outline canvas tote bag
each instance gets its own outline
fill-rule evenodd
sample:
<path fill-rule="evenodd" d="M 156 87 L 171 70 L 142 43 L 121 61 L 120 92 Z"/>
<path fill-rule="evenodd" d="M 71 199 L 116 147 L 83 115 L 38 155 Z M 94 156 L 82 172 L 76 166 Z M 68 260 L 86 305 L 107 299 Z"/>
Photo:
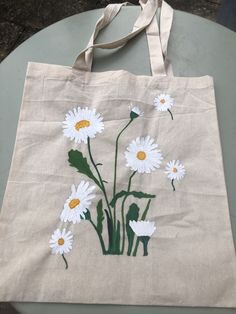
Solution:
<path fill-rule="evenodd" d="M 124 4 L 109 5 L 97 24 L 86 49 L 80 53 L 73 67 L 33 63 L 28 66 L 13 158 L 0 219 L 1 274 L 0 281 L 0 301 L 25 301 L 194 306 L 236 307 L 236 266 L 225 184 L 214 94 L 213 79 L 208 76 L 192 78 L 172 76 L 167 60 L 167 47 L 172 21 L 173 11 L 163 0 L 159 7 L 157 0 L 141 1 L 142 10 L 131 33 L 116 41 L 104 44 L 93 44 L 99 31 L 111 22 Z M 152 76 L 138 76 L 123 70 L 98 73 L 91 72 L 94 48 L 110 49 L 121 47 L 142 31 L 146 29 Z"/>

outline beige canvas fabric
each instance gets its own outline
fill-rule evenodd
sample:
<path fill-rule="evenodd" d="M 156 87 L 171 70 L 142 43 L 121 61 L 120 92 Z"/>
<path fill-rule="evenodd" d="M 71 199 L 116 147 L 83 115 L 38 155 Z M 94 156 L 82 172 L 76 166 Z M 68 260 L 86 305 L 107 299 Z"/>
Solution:
<path fill-rule="evenodd" d="M 87 47 L 78 57 L 73 67 L 34 63 L 28 65 L 14 153 L 0 219 L 1 274 L 0 281 L 0 301 L 23 301 L 191 306 L 236 307 L 236 265 L 227 198 L 217 120 L 213 81 L 209 76 L 194 78 L 167 76 L 165 67 L 167 46 L 172 20 L 172 10 L 164 1 L 159 9 L 156 1 L 141 1 L 142 10 L 131 33 L 123 39 L 107 44 L 93 44 L 100 29 L 107 25 L 119 11 L 122 5 L 111 5 L 106 8 Z M 121 46 L 147 28 L 153 76 L 137 76 L 123 70 L 98 73 L 90 72 L 94 47 L 111 48 Z M 160 14 L 160 32 L 155 19 L 158 9 Z M 153 51 L 153 47 L 159 47 L 162 51 Z"/>

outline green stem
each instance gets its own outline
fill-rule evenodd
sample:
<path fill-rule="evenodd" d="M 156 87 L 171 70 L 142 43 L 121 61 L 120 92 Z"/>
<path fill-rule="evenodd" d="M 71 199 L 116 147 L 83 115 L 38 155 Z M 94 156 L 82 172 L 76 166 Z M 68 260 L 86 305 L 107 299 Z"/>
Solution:
<path fill-rule="evenodd" d="M 170 110 L 169 108 L 168 111 L 170 113 L 171 117 L 172 121 L 173 119 L 173 115 L 171 111 Z"/>
<path fill-rule="evenodd" d="M 148 243 L 150 239 L 150 237 L 148 236 L 142 236 L 141 235 L 140 240 L 143 244 L 143 256 L 148 256 Z"/>
<path fill-rule="evenodd" d="M 63 253 L 62 256 L 62 257 L 65 263 L 65 269 L 68 269 L 68 264 L 66 259 Z"/>
<path fill-rule="evenodd" d="M 130 119 L 130 120 L 125 126 L 119 133 L 116 139 L 115 156 L 114 173 L 113 190 L 113 197 L 115 196 L 116 192 L 116 185 L 117 173 L 117 169 L 118 153 L 118 145 L 119 139 L 122 134 L 131 123 L 133 120 L 134 119 Z M 114 226 L 116 226 L 116 208 L 114 205 Z"/>
<path fill-rule="evenodd" d="M 150 207 L 151 199 L 149 199 L 145 209 L 141 217 L 141 220 L 145 220 L 146 218 L 147 213 Z"/>
<path fill-rule="evenodd" d="M 141 217 L 141 220 L 145 220 L 147 213 L 150 207 L 151 199 L 149 199 L 145 209 Z M 135 246 L 133 253 L 133 256 L 136 256 L 140 240 L 138 239 L 140 238 L 137 238 Z"/>
<path fill-rule="evenodd" d="M 123 200 L 122 203 L 121 209 L 122 221 L 122 226 L 123 234 L 122 241 L 121 254 L 123 254 L 125 245 L 125 225 L 124 208 L 125 202 L 128 196 L 126 195 Z M 130 192 L 131 184 L 132 179 L 134 175 L 135 175 L 137 171 L 134 171 L 131 175 L 129 179 L 128 185 L 127 192 Z"/>
<path fill-rule="evenodd" d="M 96 225 L 94 223 L 91 218 L 89 219 L 88 219 L 94 228 L 99 238 L 100 243 L 101 245 L 102 251 L 104 255 L 107 253 L 105 247 L 104 241 L 101 234 L 99 232 Z"/>
<path fill-rule="evenodd" d="M 93 165 L 96 171 L 99 178 L 99 179 L 101 186 L 102 187 L 100 187 L 104 195 L 105 199 L 108 209 L 111 219 L 112 219 L 112 214 L 111 210 L 107 196 L 104 184 L 101 176 L 96 164 L 93 159 L 91 151 L 90 140 L 89 136 L 88 138 L 88 149 L 89 155 L 91 162 Z"/>
<path fill-rule="evenodd" d="M 140 240 L 137 238 L 135 247 L 133 252 L 133 256 L 136 256 L 139 244 Z"/>
<path fill-rule="evenodd" d="M 173 178 L 171 181 L 171 186 L 172 184 L 173 191 L 175 191 L 174 180 Z"/>

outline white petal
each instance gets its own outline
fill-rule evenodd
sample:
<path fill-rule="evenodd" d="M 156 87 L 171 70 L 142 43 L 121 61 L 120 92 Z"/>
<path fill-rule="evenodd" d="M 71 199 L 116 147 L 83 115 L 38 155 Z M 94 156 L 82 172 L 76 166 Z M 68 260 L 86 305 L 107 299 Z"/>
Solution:
<path fill-rule="evenodd" d="M 102 119 L 99 114 L 96 114 L 96 110 L 95 109 L 91 110 L 87 108 L 88 107 L 82 109 L 79 107 L 76 109 L 75 107 L 72 112 L 71 110 L 67 113 L 64 121 L 62 122 L 63 132 L 64 135 L 79 144 L 82 142 L 87 143 L 87 138 L 89 137 L 94 138 L 96 135 L 96 133 L 100 133 L 104 128 L 104 123 L 103 125 Z M 79 129 L 79 130 L 80 131 L 76 130 L 75 126 L 77 122 L 81 121 L 82 120 L 86 120 L 90 122 L 90 125 Z"/>
<path fill-rule="evenodd" d="M 156 144 L 152 144 L 154 143 L 154 139 L 149 136 L 145 136 L 147 137 L 137 137 L 135 141 L 134 139 L 127 148 L 126 153 L 125 151 L 125 156 L 127 163 L 126 162 L 127 167 L 130 167 L 133 171 L 137 171 L 140 173 L 149 173 L 152 171 L 156 170 L 156 168 L 159 168 L 163 158 L 159 150 L 155 149 L 159 146 Z M 146 155 L 145 159 L 144 160 L 140 160 L 137 158 L 137 154 L 139 151 L 143 151 Z"/>

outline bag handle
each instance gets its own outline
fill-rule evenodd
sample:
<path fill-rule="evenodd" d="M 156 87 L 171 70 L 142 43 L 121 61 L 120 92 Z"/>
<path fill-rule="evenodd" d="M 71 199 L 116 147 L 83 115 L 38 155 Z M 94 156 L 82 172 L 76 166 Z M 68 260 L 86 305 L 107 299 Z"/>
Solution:
<path fill-rule="evenodd" d="M 173 11 L 172 7 L 168 5 L 165 1 L 162 1 L 162 5 L 160 17 L 160 37 L 161 39 L 162 51 L 165 59 L 167 56 L 167 48 L 171 30 L 173 19 Z"/>
<path fill-rule="evenodd" d="M 157 75 L 162 76 L 169 75 L 173 75 L 171 66 L 167 59 L 167 49 L 173 18 L 173 10 L 165 1 L 161 1 L 160 8 L 159 21 L 160 29 L 159 31 L 158 21 L 155 16 L 152 21 L 146 29 L 147 40 L 149 49 L 150 57 L 150 63 L 151 67 L 152 75 Z M 139 0 L 141 7 L 144 8 L 148 0 Z"/>
<path fill-rule="evenodd" d="M 158 25 L 158 21 L 156 16 L 154 16 L 150 24 L 147 26 L 146 31 L 147 41 L 149 50 L 150 64 L 152 75 L 166 76 L 166 71 L 164 61 L 161 44 L 159 27 Z M 140 6 L 141 4 L 142 9 L 144 9 L 146 5 L 148 0 L 139 0 Z"/>
<path fill-rule="evenodd" d="M 117 48 L 125 45 L 128 41 L 136 36 L 151 23 L 152 20 L 156 13 L 158 5 L 158 0 L 148 0 L 148 1 L 143 10 L 142 10 L 135 23 L 134 29 L 127 35 L 115 41 L 107 43 L 93 44 L 94 40 L 97 36 L 100 30 L 110 23 L 113 18 L 117 15 L 123 5 L 127 5 L 127 3 L 108 5 L 104 11 L 103 15 L 98 21 L 95 27 L 94 33 L 92 35 L 90 39 L 89 44 L 79 55 L 74 63 L 73 68 L 77 70 L 87 71 L 91 71 L 93 51 L 94 48 L 111 49 Z"/>
<path fill-rule="evenodd" d="M 108 25 L 114 18 L 119 12 L 121 10 L 122 6 L 131 5 L 128 1 L 123 3 L 117 4 L 110 4 L 106 6 L 103 12 L 103 14 L 96 23 L 94 31 L 91 36 L 87 45 L 87 49 L 88 48 L 94 45 L 96 39 L 100 31 Z M 89 72 L 92 68 L 93 56 L 94 49 L 91 48 L 86 51 L 86 61 Z"/>

